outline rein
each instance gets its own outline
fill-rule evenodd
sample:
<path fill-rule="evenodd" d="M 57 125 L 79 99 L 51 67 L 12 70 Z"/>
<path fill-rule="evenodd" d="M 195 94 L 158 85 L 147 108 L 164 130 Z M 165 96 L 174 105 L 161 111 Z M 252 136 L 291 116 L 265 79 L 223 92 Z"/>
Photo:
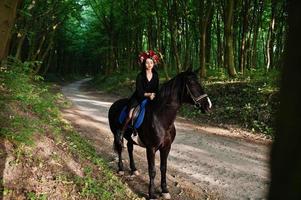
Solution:
<path fill-rule="evenodd" d="M 194 96 L 191 91 L 187 84 L 186 83 L 186 87 L 189 94 L 192 99 L 196 105 L 200 103 L 197 102 L 204 98 L 209 96 L 206 94 L 206 93 L 197 97 L 194 97 Z"/>

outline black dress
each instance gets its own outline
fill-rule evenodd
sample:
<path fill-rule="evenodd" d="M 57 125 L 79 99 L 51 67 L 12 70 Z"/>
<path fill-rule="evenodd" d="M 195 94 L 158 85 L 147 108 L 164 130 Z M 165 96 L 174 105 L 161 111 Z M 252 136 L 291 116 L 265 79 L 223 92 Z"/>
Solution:
<path fill-rule="evenodd" d="M 128 109 L 132 108 L 136 106 L 140 103 L 146 98 L 144 95 L 144 93 L 158 93 L 159 85 L 159 80 L 158 73 L 155 71 L 153 71 L 153 75 L 151 80 L 149 82 L 146 76 L 145 72 L 141 72 L 137 75 L 136 80 L 136 89 L 132 96 L 130 98 L 128 104 Z"/>

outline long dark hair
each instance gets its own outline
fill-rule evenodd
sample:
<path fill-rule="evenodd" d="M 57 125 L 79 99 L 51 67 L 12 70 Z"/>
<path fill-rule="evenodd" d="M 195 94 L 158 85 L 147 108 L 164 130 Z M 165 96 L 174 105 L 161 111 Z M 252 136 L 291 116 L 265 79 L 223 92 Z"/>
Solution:
<path fill-rule="evenodd" d="M 141 64 L 141 73 L 146 76 L 146 60 L 148 59 L 144 59 L 142 63 Z M 153 68 L 152 69 L 152 73 L 157 74 L 158 74 L 156 68 L 157 68 L 157 64 L 155 62 L 152 58 L 147 58 L 153 60 L 154 64 Z"/>

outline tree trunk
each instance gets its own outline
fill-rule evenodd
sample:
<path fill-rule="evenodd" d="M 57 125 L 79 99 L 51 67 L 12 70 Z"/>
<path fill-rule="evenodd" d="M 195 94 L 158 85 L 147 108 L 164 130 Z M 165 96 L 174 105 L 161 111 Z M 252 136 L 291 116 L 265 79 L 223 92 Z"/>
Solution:
<path fill-rule="evenodd" d="M 41 39 L 40 39 L 38 48 L 37 48 L 35 53 L 32 57 L 31 60 L 37 60 L 37 58 L 38 58 L 40 53 L 41 53 L 42 48 L 46 39 L 46 38 L 45 34 L 44 37 L 43 35 Z"/>
<path fill-rule="evenodd" d="M 180 60 L 180 58 L 177 46 L 178 33 L 177 30 L 177 22 L 176 20 L 178 16 L 177 15 L 177 4 L 178 4 L 177 0 L 173 1 L 172 5 L 168 5 L 170 4 L 165 0 L 164 2 L 168 10 L 168 14 L 169 28 L 171 40 L 171 47 L 172 51 L 171 51 L 175 59 L 175 63 L 176 67 L 178 73 L 181 72 L 182 68 Z"/>
<path fill-rule="evenodd" d="M 234 0 L 227 0 L 226 6 L 225 17 L 225 66 L 227 67 L 229 76 L 234 77 L 236 76 L 236 72 L 234 62 L 233 40 L 233 20 L 234 4 Z"/>
<path fill-rule="evenodd" d="M 273 55 L 274 39 L 275 21 L 276 21 L 275 16 L 275 11 L 276 7 L 275 2 L 276 4 L 275 0 L 272 0 L 271 7 L 272 7 L 270 24 L 269 29 L 267 43 L 266 51 L 267 55 L 267 59 L 266 70 L 269 70 L 272 66 L 273 68 Z"/>
<path fill-rule="evenodd" d="M 300 15 L 301 5 L 300 1 L 290 1 L 289 7 L 288 18 L 289 31 L 288 32 L 288 41 L 286 45 L 286 51 L 285 62 L 282 77 L 282 82 L 280 92 L 280 106 L 277 118 L 275 139 L 272 146 L 271 157 L 271 181 L 268 199 L 272 200 L 277 199 L 295 199 L 293 200 L 301 199 L 301 192 L 300 188 L 301 182 L 301 153 L 300 149 L 301 145 L 301 136 L 300 132 L 301 128 L 301 112 L 300 108 L 301 96 L 301 67 L 300 51 L 298 51 L 301 45 L 300 34 L 301 36 L 301 19 Z"/>
<path fill-rule="evenodd" d="M 256 20 L 254 26 L 254 33 L 253 37 L 252 46 L 253 51 L 251 51 L 251 66 L 249 67 L 256 68 L 257 66 L 257 42 L 259 29 L 262 17 L 263 9 L 263 0 L 259 0 L 259 2 L 256 1 L 258 0 L 255 0 L 255 4 L 254 6 L 258 8 L 258 11 L 256 15 Z"/>
<path fill-rule="evenodd" d="M 26 36 L 23 34 L 19 40 L 17 46 L 15 57 L 18 59 L 21 59 L 22 48 L 25 40 Z"/>
<path fill-rule="evenodd" d="M 206 49 L 206 31 L 204 30 L 202 30 L 200 34 L 200 47 L 199 45 L 200 51 L 199 49 L 200 54 L 199 59 L 200 57 L 200 78 L 205 78 L 206 76 L 206 51 L 205 53 Z M 204 27 L 203 29 L 205 29 Z"/>
<path fill-rule="evenodd" d="M 8 52 L 9 44 L 9 40 L 11 36 L 11 31 L 14 24 L 15 19 L 18 6 L 21 2 L 21 0 L 1 0 L 0 3 L 0 39 L 1 37 L 0 44 L 0 62 L 7 56 Z"/>
<path fill-rule="evenodd" d="M 44 63 L 44 67 L 45 65 L 43 72 L 40 74 L 43 76 L 45 76 L 49 69 L 52 63 L 53 58 L 54 54 L 54 50 L 51 50 L 51 52 L 49 54 L 47 63 Z"/>
<path fill-rule="evenodd" d="M 243 75 L 245 67 L 246 63 L 246 57 L 245 53 L 246 47 L 246 35 L 248 31 L 248 9 L 250 5 L 249 4 L 249 0 L 245 0 L 247 1 L 243 1 L 243 5 L 242 12 L 241 12 L 243 16 L 242 24 L 241 39 L 240 51 L 239 66 L 240 71 Z"/>
<path fill-rule="evenodd" d="M 205 78 L 206 76 L 206 48 L 207 50 L 206 43 L 206 36 L 208 24 L 209 17 L 211 12 L 212 5 L 211 1 L 209 1 L 205 2 L 209 5 L 205 6 L 203 1 L 200 1 L 199 19 L 200 37 L 200 57 L 199 55 L 200 63 L 200 78 Z"/>
<path fill-rule="evenodd" d="M 148 49 L 152 49 L 154 48 L 153 43 L 153 38 L 152 36 L 153 32 L 152 34 L 153 29 L 152 28 L 153 20 L 151 17 L 148 21 L 150 22 L 148 22 L 147 31 L 147 37 L 148 45 Z"/>
<path fill-rule="evenodd" d="M 210 12 L 207 24 L 206 33 L 206 63 L 211 63 L 211 54 L 212 50 L 211 52 L 212 46 L 212 24 L 214 13 L 214 6 L 212 2 L 211 11 L 212 12 Z"/>
<path fill-rule="evenodd" d="M 219 12 L 217 12 L 216 29 L 217 45 L 217 63 L 218 67 L 221 67 L 223 62 L 223 45 L 221 33 L 220 17 Z"/>
<path fill-rule="evenodd" d="M 33 75 L 35 75 L 39 73 L 41 68 L 42 64 L 46 64 L 44 62 L 50 51 L 52 47 L 54 42 L 53 39 L 54 36 L 52 35 L 54 34 L 53 32 L 48 45 L 43 54 L 40 54 L 40 56 L 35 58 L 36 59 L 42 62 L 38 64 L 37 65 L 37 66 L 35 70 L 34 71 Z"/>
<path fill-rule="evenodd" d="M 185 13 L 184 25 L 185 29 L 184 27 L 185 33 L 184 31 L 185 43 L 185 49 L 184 58 L 184 62 L 183 66 L 184 70 L 188 68 L 189 68 L 190 62 L 190 57 L 189 59 L 191 47 L 190 44 L 190 35 L 188 22 L 188 18 L 186 14 Z"/>

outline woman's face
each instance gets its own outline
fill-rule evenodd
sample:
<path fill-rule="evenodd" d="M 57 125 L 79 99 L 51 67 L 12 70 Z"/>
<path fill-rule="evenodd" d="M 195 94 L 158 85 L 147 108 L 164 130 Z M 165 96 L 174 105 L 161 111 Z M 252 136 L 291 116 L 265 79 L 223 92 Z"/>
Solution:
<path fill-rule="evenodd" d="M 151 70 L 152 69 L 154 65 L 154 61 L 152 59 L 148 58 L 147 58 L 145 63 L 146 67 L 147 70 Z"/>

